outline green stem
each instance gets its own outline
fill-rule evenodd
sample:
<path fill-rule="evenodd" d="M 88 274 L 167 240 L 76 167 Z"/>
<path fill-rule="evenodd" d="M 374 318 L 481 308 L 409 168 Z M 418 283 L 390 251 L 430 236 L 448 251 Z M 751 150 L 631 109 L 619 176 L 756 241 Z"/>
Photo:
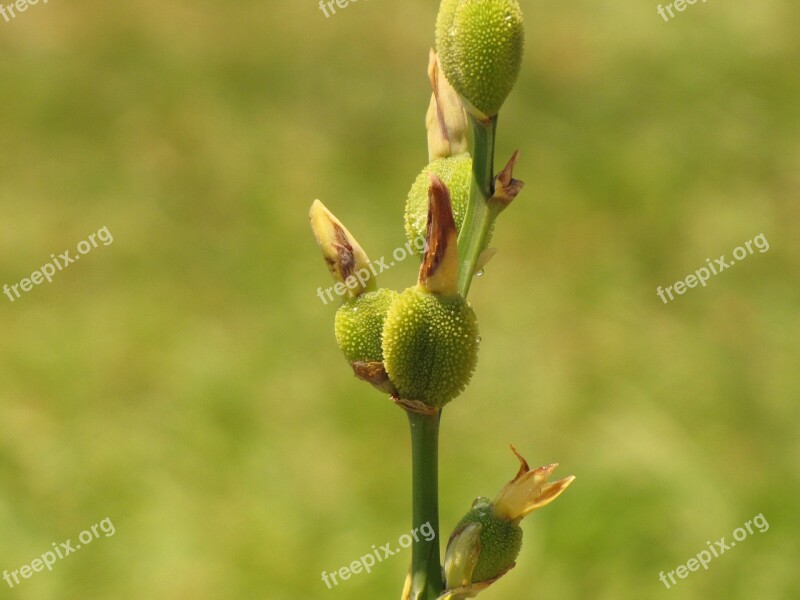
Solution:
<path fill-rule="evenodd" d="M 416 530 L 429 523 L 435 535 L 430 541 L 416 533 L 412 549 L 412 575 L 411 600 L 434 600 L 440 596 L 443 589 L 440 556 L 438 495 L 438 444 L 440 413 L 429 415 L 408 411 L 412 443 L 413 513 L 412 527 Z"/>
<path fill-rule="evenodd" d="M 423 536 L 415 540 L 412 547 L 412 573 L 411 600 L 436 600 L 443 592 L 440 552 L 438 502 L 438 437 L 441 412 L 429 415 L 408 411 L 411 430 L 413 474 L 413 529 L 429 523 L 436 536 L 428 542 Z M 488 203 L 494 192 L 494 157 L 497 116 L 483 121 L 470 116 L 471 129 L 473 138 L 473 172 L 469 204 L 458 240 L 459 256 L 459 272 L 458 291 L 463 297 L 467 296 L 479 259 L 499 210 Z"/>
<path fill-rule="evenodd" d="M 484 249 L 488 235 L 499 211 L 489 205 L 488 201 L 494 192 L 494 157 L 497 116 L 482 120 L 470 114 L 469 118 L 472 135 L 473 173 L 468 207 L 458 240 L 459 258 L 459 272 L 458 291 L 463 297 L 467 296 L 479 258 Z"/>

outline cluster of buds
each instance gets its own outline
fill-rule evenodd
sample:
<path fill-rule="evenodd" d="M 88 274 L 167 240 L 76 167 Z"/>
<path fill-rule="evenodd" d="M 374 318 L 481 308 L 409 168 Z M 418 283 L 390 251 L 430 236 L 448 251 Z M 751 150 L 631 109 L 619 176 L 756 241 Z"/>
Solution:
<path fill-rule="evenodd" d="M 494 135 L 478 150 L 478 133 L 474 133 L 470 150 L 470 129 L 496 126 L 496 116 L 515 83 L 520 70 L 524 36 L 521 11 L 517 0 L 442 0 L 436 26 L 436 51 L 431 49 L 427 73 L 433 90 L 426 118 L 429 161 L 412 183 L 405 205 L 405 233 L 421 262 L 416 284 L 400 292 L 378 287 L 367 254 L 347 228 L 317 199 L 310 209 L 312 230 L 334 280 L 346 293 L 335 317 L 335 339 L 356 376 L 369 383 L 412 414 L 435 416 L 467 387 L 476 365 L 480 341 L 477 318 L 466 298 L 469 280 L 495 253 L 488 245 L 496 215 L 514 200 L 524 184 L 513 178 L 517 152 L 497 176 L 492 170 Z M 520 470 L 493 501 L 479 497 L 451 535 L 443 567 L 446 581 L 439 600 L 457 600 L 474 596 L 513 568 L 522 544 L 521 519 L 553 500 L 574 480 L 570 477 L 548 484 L 556 464 L 532 470 L 519 454 Z M 410 582 L 403 598 L 434 600 L 419 590 L 412 595 Z M 491 215 L 475 227 L 476 215 Z M 424 249 L 415 243 L 424 237 Z"/>
<path fill-rule="evenodd" d="M 369 273 L 369 259 L 352 234 L 318 200 L 311 207 L 312 228 L 334 279 L 347 285 L 349 295 L 335 314 L 335 339 L 357 376 L 371 383 L 380 390 L 391 394 L 397 402 L 410 409 L 425 411 L 440 409 L 459 394 L 466 386 L 476 365 L 479 341 L 477 319 L 470 305 L 457 291 L 458 269 L 457 233 L 448 188 L 439 177 L 431 172 L 428 193 L 426 243 L 417 283 L 401 293 L 378 287 L 374 278 L 358 279 L 354 274 L 364 269 Z"/>

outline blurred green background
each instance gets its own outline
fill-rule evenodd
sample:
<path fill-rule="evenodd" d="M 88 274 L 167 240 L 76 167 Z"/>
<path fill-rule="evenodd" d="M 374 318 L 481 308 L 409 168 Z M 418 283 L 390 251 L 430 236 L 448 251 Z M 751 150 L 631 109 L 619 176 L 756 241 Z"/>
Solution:
<path fill-rule="evenodd" d="M 410 555 L 405 553 L 328 591 L 320 577 L 410 530 L 409 447 L 404 414 L 351 375 L 332 338 L 334 306 L 321 304 L 315 290 L 331 283 L 307 225 L 307 207 L 320 197 L 376 258 L 403 244 L 402 214 L 406 191 L 426 160 L 424 116 L 430 94 L 425 72 L 437 6 L 435 0 L 363 0 L 326 19 L 314 1 L 139 0 L 135 2 L 42 2 L 0 27 L 0 283 L 13 284 L 105 225 L 115 238 L 15 302 L 0 295 L 0 570 L 14 570 L 108 516 L 117 530 L 11 590 L 0 580 L 0 597 L 34 600 L 398 598 Z M 493 495 L 516 471 L 511 442 L 536 465 L 557 461 L 579 479 L 559 501 L 525 521 L 525 545 L 517 568 L 482 599 L 798 598 L 799 573 L 800 223 L 800 5 L 793 0 L 710 0 L 663 22 L 653 2 L 521 2 L 527 19 L 526 61 L 517 87 L 501 113 L 498 160 L 520 148 L 525 192 L 499 222 L 493 242 L 500 252 L 471 290 L 483 340 L 478 369 L 465 395 L 444 412 L 441 453 L 443 537 L 478 495 Z M 655 293 L 760 233 L 770 242 L 770 251 L 755 255 L 665 306 Z M 761 512 L 771 525 L 669 590 L 657 579 Z M 416 278 L 410 259 L 383 276 L 381 284 L 402 289 Z"/>

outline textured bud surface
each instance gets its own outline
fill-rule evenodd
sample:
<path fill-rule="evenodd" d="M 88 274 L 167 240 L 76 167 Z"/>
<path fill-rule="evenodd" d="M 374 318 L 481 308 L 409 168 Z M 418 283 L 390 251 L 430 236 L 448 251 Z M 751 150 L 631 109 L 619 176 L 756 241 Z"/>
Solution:
<path fill-rule="evenodd" d="M 517 0 L 445 0 L 441 5 L 436 28 L 436 44 L 443 71 L 454 88 L 472 105 L 487 116 L 496 115 L 516 82 L 521 66 L 524 42 L 523 16 Z"/>
<path fill-rule="evenodd" d="M 452 55 L 452 40 L 451 31 L 455 17 L 456 11 L 462 0 L 442 0 L 437 17 L 435 29 L 435 40 L 437 53 L 441 64 L 442 58 L 442 54 L 447 54 L 450 58 Z M 449 74 L 446 74 L 448 81 L 458 90 L 456 83 Z M 444 71 L 444 64 L 442 66 Z"/>
<path fill-rule="evenodd" d="M 390 308 L 383 330 L 384 363 L 390 378 L 404 399 L 420 401 L 430 406 L 440 408 L 458 395 L 467 386 L 477 362 L 478 342 L 478 326 L 474 311 L 461 296 L 443 296 L 425 291 L 417 286 L 403 291 Z"/>
<path fill-rule="evenodd" d="M 472 160 L 468 152 L 451 157 L 436 159 L 424 168 L 411 187 L 406 204 L 405 221 L 406 235 L 414 250 L 415 254 L 421 255 L 423 245 L 415 240 L 424 239 L 426 235 L 429 203 L 430 173 L 435 174 L 443 181 L 450 193 L 450 201 L 457 232 L 463 223 L 468 205 L 471 179 Z"/>
<path fill-rule="evenodd" d="M 462 519 L 455 529 L 459 530 L 471 523 L 480 523 L 482 527 L 480 534 L 481 549 L 478 561 L 473 572 L 473 583 L 479 583 L 497 578 L 513 566 L 521 549 L 523 532 L 518 524 L 496 517 L 489 502 L 476 502 L 473 507 Z"/>
<path fill-rule="evenodd" d="M 381 362 L 383 358 L 382 347 L 382 332 L 385 319 L 391 304 L 398 296 L 397 292 L 387 289 L 380 289 L 348 300 L 337 311 L 335 319 L 335 334 L 337 342 L 348 361 Z"/>

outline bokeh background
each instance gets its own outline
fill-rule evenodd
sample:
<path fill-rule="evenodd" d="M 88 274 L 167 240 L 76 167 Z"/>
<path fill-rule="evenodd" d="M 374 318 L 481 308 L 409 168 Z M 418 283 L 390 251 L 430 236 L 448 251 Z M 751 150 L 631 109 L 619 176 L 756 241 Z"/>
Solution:
<path fill-rule="evenodd" d="M 435 0 L 362 0 L 326 19 L 314 0 L 213 2 L 206 0 L 50 1 L 0 25 L 0 283 L 13 284 L 105 225 L 115 238 L 13 303 L 0 295 L 0 569 L 14 570 L 106 517 L 117 530 L 11 590 L 0 580 L 0 597 L 24 600 L 398 598 L 409 559 L 407 552 L 328 591 L 320 577 L 410 530 L 409 445 L 403 412 L 353 378 L 332 339 L 333 305 L 322 305 L 315 291 L 331 283 L 307 225 L 307 210 L 314 197 L 324 200 L 376 258 L 403 244 L 404 195 L 426 160 L 424 116 L 430 94 L 425 73 L 437 5 Z M 793 0 L 709 0 L 664 23 L 654 1 L 521 2 L 527 19 L 526 59 L 519 83 L 501 114 L 498 159 L 520 148 L 524 193 L 498 224 L 493 243 L 500 252 L 471 291 L 483 338 L 479 367 L 469 388 L 444 414 L 441 455 L 443 537 L 478 495 L 493 495 L 516 470 L 510 442 L 537 465 L 557 461 L 579 479 L 559 501 L 525 521 L 526 541 L 517 569 L 481 597 L 583 599 L 792 599 L 800 594 L 799 434 L 800 272 L 800 5 Z M 761 232 L 771 246 L 666 305 L 654 293 Z M 669 590 L 657 579 L 761 512 L 771 525 Z M 414 281 L 416 268 L 410 259 L 383 276 L 381 284 L 401 289 Z"/>

